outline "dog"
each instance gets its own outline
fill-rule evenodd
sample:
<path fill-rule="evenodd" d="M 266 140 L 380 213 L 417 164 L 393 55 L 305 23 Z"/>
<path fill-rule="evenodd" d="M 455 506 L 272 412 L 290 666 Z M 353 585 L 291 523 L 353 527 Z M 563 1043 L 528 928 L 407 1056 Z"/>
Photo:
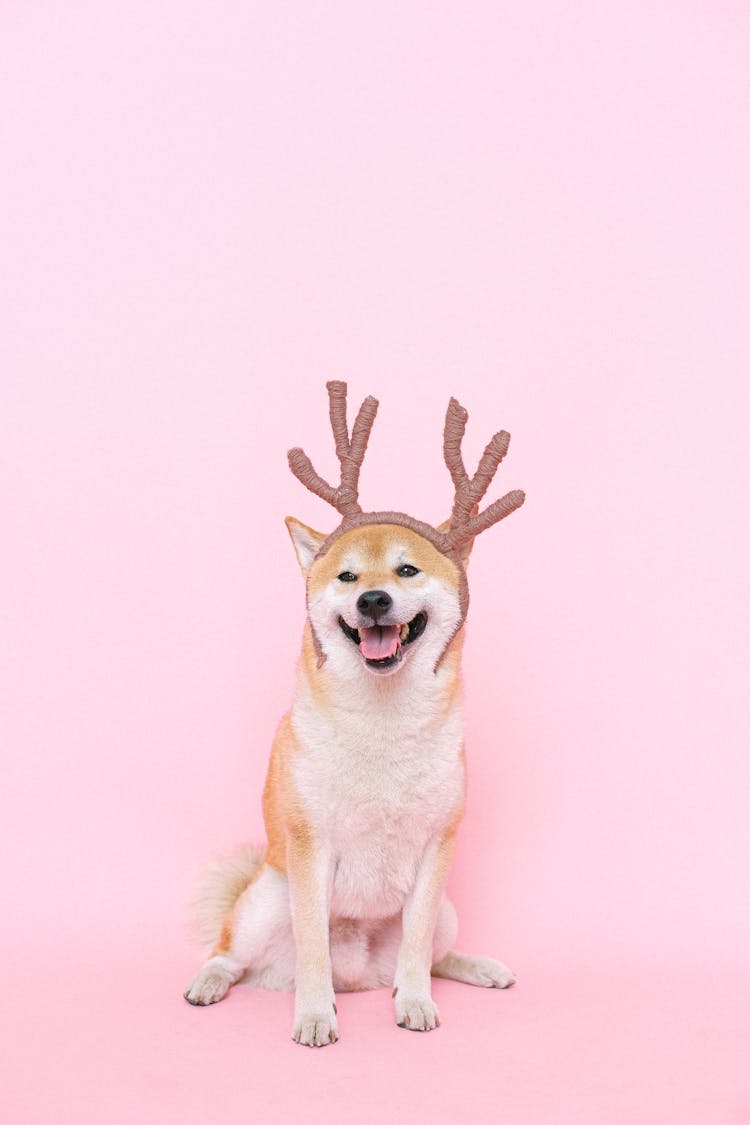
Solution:
<path fill-rule="evenodd" d="M 342 481 L 335 487 L 320 478 L 302 449 L 290 450 L 289 465 L 302 483 L 337 509 L 343 520 L 332 534 L 321 534 L 290 516 L 286 522 L 306 584 L 307 613 L 292 709 L 282 720 L 273 744 L 263 796 L 267 846 L 250 848 L 215 867 L 199 903 L 203 930 L 213 951 L 183 995 L 193 1006 L 216 1003 L 241 979 L 258 987 L 295 991 L 292 1040 L 307 1046 L 325 1046 L 339 1039 L 335 992 L 392 986 L 397 1026 L 427 1032 L 441 1022 L 430 989 L 431 975 L 486 987 L 507 988 L 515 982 L 511 970 L 495 959 L 462 955 L 453 949 L 458 919 L 444 890 L 466 793 L 460 667 L 468 595 L 466 562 L 476 536 L 520 506 L 525 494 L 514 490 L 479 513 L 479 505 L 510 443 L 505 430 L 491 438 L 473 478 L 467 474 L 460 451 L 468 414 L 453 398 L 446 414 L 444 453 L 456 493 L 450 519 L 437 528 L 399 512 L 363 513 L 358 502 L 359 474 L 378 404 L 372 397 L 363 402 L 350 435 L 346 418 L 346 383 L 326 384 Z"/>

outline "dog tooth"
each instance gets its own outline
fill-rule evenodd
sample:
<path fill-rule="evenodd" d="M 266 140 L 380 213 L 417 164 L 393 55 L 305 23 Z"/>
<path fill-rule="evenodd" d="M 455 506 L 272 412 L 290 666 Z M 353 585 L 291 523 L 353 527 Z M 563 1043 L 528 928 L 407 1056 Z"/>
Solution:
<path fill-rule="evenodd" d="M 409 631 L 409 627 L 408 623 L 406 623 L 401 625 L 400 630 L 400 639 L 403 643 L 407 639 Z"/>

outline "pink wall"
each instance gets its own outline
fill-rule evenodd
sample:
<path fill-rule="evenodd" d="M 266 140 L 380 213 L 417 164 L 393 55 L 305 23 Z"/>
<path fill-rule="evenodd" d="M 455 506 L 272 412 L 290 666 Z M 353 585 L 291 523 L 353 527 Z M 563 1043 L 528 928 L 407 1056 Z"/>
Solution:
<path fill-rule="evenodd" d="M 334 469 L 323 382 L 346 377 L 354 398 L 373 392 L 382 402 L 363 476 L 363 502 L 441 520 L 452 495 L 440 454 L 441 415 L 452 392 L 469 408 L 468 454 L 476 457 L 494 428 L 509 428 L 514 438 L 493 494 L 523 486 L 527 506 L 481 540 L 474 556 L 466 665 L 471 791 L 453 882 L 466 945 L 494 949 L 514 966 L 746 963 L 750 923 L 743 871 L 750 846 L 748 739 L 748 161 L 747 12 L 730 4 L 175 4 L 6 5 L 0 48 L 2 123 L 2 363 L 4 746 L 2 820 L 13 855 L 5 891 L 28 948 L 135 950 L 186 948 L 181 919 L 194 872 L 212 853 L 261 832 L 259 797 L 272 730 L 290 697 L 304 595 L 282 518 L 290 512 L 325 530 L 332 515 L 290 476 L 284 451 L 302 443 L 323 472 Z"/>

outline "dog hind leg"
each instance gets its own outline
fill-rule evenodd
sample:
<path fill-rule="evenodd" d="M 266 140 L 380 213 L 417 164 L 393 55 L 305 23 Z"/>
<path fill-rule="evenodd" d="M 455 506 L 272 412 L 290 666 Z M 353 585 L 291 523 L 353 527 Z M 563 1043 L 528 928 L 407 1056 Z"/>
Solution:
<path fill-rule="evenodd" d="M 433 965 L 431 971 L 432 976 L 461 982 L 482 987 L 508 988 L 514 984 L 516 978 L 510 969 L 500 962 L 488 957 L 466 955 L 449 950 L 442 959 Z"/>
<path fill-rule="evenodd" d="M 452 980 L 483 987 L 507 988 L 515 982 L 515 977 L 511 970 L 500 962 L 490 958 L 469 956 L 458 953 L 451 948 L 456 939 L 458 924 L 455 908 L 450 900 L 444 895 L 439 911 L 433 943 L 433 960 L 431 976 Z"/>
<path fill-rule="evenodd" d="M 291 923 L 288 886 L 285 876 L 267 864 L 259 869 L 253 881 L 239 897 L 233 909 L 225 919 L 218 944 L 183 994 L 190 1004 L 201 1006 L 217 1002 L 225 996 L 232 985 L 248 973 L 251 981 L 256 977 L 268 977 L 269 963 L 280 945 L 291 945 L 284 938 L 286 931 L 291 938 Z M 293 980 L 287 979 L 292 968 L 285 972 L 283 965 L 279 965 L 274 979 L 263 980 L 264 987 L 290 988 Z"/>

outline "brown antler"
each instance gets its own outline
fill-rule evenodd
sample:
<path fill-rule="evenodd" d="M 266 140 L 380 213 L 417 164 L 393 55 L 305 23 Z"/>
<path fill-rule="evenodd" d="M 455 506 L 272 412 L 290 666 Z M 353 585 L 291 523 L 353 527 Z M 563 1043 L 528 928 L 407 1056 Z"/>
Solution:
<path fill-rule="evenodd" d="M 320 477 L 315 471 L 308 457 L 301 448 L 294 448 L 288 452 L 289 467 L 303 485 L 329 503 L 344 517 L 355 515 L 362 511 L 358 501 L 359 474 L 378 407 L 378 401 L 370 395 L 366 398 L 360 408 L 353 426 L 350 440 L 346 416 L 347 398 L 347 383 L 340 381 L 331 381 L 326 384 L 329 396 L 329 410 L 336 451 L 341 467 L 340 484 L 335 488 Z"/>
<path fill-rule="evenodd" d="M 455 487 L 454 505 L 446 534 L 446 541 L 449 548 L 458 547 L 507 516 L 524 503 L 525 495 L 521 490 L 514 490 L 488 506 L 483 512 L 473 514 L 486 492 L 509 447 L 510 435 L 505 430 L 496 433 L 486 447 L 474 477 L 469 479 L 463 460 L 461 447 L 469 414 L 455 398 L 451 398 L 446 414 L 444 437 L 444 457 Z"/>

